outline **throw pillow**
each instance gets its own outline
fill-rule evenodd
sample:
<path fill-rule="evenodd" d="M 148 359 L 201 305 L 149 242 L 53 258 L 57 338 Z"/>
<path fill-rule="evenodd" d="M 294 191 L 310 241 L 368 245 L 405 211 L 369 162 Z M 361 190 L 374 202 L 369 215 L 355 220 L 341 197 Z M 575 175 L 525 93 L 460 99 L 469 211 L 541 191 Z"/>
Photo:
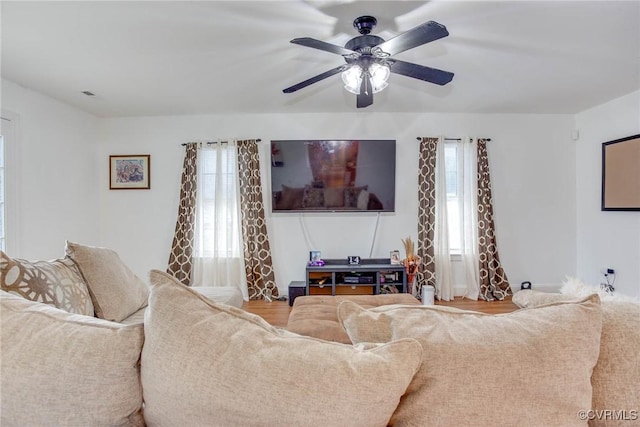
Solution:
<path fill-rule="evenodd" d="M 369 192 L 366 190 L 362 190 L 359 194 L 357 200 L 357 208 L 360 210 L 366 210 L 368 209 L 369 199 Z"/>
<path fill-rule="evenodd" d="M 592 409 L 601 413 L 612 408 L 629 411 L 637 407 L 640 400 L 640 347 L 640 304 L 621 300 L 602 301 L 602 311 L 603 315 L 600 350 L 598 362 L 594 368 L 591 380 L 593 390 Z M 549 293 L 526 290 L 514 294 L 513 300 L 519 307 L 537 307 L 552 303 L 559 299 L 567 301 L 580 301 L 568 294 Z M 600 417 L 602 418 L 590 420 L 590 426 L 620 426 L 629 425 L 628 420 Z"/>
<path fill-rule="evenodd" d="M 0 426 L 143 426 L 144 422 L 141 410 L 143 404 L 138 362 L 144 339 L 142 325 L 127 326 L 77 314 L 71 314 L 48 305 L 32 301 L 4 292 L 0 292 L 0 307 L 2 355 Z"/>
<path fill-rule="evenodd" d="M 344 206 L 350 208 L 358 208 L 358 197 L 363 190 L 368 190 L 368 186 L 361 186 L 359 187 L 348 187 L 344 189 Z"/>
<path fill-rule="evenodd" d="M 30 261 L 10 257 L 4 252 L 0 251 L 0 286 L 4 290 L 30 300 L 45 303 L 72 313 L 94 316 L 94 307 L 86 284 L 77 266 L 73 261 L 66 259 L 60 259 L 49 261 Z"/>
<path fill-rule="evenodd" d="M 145 400 L 145 419 L 148 425 L 164 426 L 191 425 L 248 426 L 385 426 L 423 359 L 420 345 L 414 340 L 401 340 L 389 344 L 355 347 L 301 336 L 271 326 L 260 317 L 230 306 L 220 305 L 200 295 L 161 271 L 154 270 L 150 272 L 151 289 L 150 302 L 145 321 L 145 342 L 141 358 L 141 374 Z"/>
<path fill-rule="evenodd" d="M 598 359 L 602 314 L 597 295 L 576 304 L 556 304 L 537 309 L 527 309 L 501 315 L 490 315 L 435 306 L 380 307 L 367 310 L 350 301 L 343 301 L 338 308 L 338 316 L 353 342 L 383 342 L 410 337 L 416 338 L 423 346 L 423 364 L 391 419 L 391 425 L 440 425 L 473 426 L 487 425 L 568 426 L 586 425 L 586 421 L 580 419 L 578 411 L 590 409 L 592 393 L 590 381 L 591 372 Z"/>
<path fill-rule="evenodd" d="M 324 199 L 324 188 L 316 188 L 309 186 L 304 187 L 302 202 L 302 207 L 305 208 L 324 207 L 325 202 Z"/>
<path fill-rule="evenodd" d="M 324 202 L 326 207 L 340 207 L 344 206 L 344 187 L 339 187 L 335 188 L 324 188 Z"/>
<path fill-rule="evenodd" d="M 290 210 L 296 210 L 302 208 L 302 201 L 304 188 L 294 188 L 283 185 L 282 190 L 281 199 L 277 205 L 277 209 Z"/>
<path fill-rule="evenodd" d="M 148 288 L 122 261 L 116 252 L 105 248 L 93 247 L 67 241 L 65 250 L 68 257 L 77 263 L 89 289 L 94 307 L 96 316 L 108 320 L 119 322 L 148 304 Z"/>
<path fill-rule="evenodd" d="M 512 302 L 520 308 L 533 308 L 552 303 L 560 302 L 575 301 L 576 298 L 569 295 L 525 289 L 515 292 L 512 298 Z"/>

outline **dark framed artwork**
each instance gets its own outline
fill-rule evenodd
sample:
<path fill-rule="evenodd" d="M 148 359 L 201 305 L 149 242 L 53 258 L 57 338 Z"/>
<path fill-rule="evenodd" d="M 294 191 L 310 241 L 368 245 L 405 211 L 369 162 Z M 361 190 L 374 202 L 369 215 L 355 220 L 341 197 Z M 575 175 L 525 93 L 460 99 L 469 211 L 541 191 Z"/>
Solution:
<path fill-rule="evenodd" d="M 640 211 L 640 134 L 602 143 L 602 178 L 601 211 Z"/>
<path fill-rule="evenodd" d="M 110 155 L 109 171 L 110 177 L 110 189 L 150 189 L 150 155 Z"/>

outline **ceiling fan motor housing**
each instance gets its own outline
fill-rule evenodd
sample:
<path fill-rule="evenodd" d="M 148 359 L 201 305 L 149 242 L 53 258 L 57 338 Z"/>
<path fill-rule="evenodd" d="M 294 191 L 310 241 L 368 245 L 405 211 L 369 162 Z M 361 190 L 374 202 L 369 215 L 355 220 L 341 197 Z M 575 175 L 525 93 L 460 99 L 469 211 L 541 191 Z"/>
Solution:
<path fill-rule="evenodd" d="M 353 23 L 354 28 L 356 28 L 360 34 L 364 35 L 369 34 L 372 30 L 377 24 L 376 18 L 372 16 L 362 16 L 355 19 Z"/>
<path fill-rule="evenodd" d="M 370 53 L 370 49 L 384 42 L 384 39 L 378 36 L 372 35 L 363 35 L 354 38 L 350 40 L 345 44 L 345 48 L 358 52 L 363 53 Z"/>

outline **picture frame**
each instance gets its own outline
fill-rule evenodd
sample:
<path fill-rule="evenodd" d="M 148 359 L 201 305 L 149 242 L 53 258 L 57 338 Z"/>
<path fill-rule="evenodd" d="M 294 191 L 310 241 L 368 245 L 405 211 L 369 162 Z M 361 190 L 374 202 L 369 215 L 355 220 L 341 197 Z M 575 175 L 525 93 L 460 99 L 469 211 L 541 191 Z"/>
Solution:
<path fill-rule="evenodd" d="M 110 181 L 109 188 L 112 190 L 123 190 L 146 189 L 150 189 L 150 184 L 151 180 L 150 175 L 151 171 L 150 164 L 150 154 L 139 154 L 137 155 L 109 155 L 109 171 Z"/>
<path fill-rule="evenodd" d="M 640 211 L 640 134 L 602 143 L 602 178 L 601 211 Z"/>
<path fill-rule="evenodd" d="M 321 251 L 310 251 L 310 255 L 309 259 L 310 263 L 318 263 L 320 260 L 321 262 Z"/>
<path fill-rule="evenodd" d="M 399 250 L 393 250 L 391 251 L 390 252 L 390 264 L 393 265 L 399 265 L 403 262 L 401 262 L 400 254 Z"/>

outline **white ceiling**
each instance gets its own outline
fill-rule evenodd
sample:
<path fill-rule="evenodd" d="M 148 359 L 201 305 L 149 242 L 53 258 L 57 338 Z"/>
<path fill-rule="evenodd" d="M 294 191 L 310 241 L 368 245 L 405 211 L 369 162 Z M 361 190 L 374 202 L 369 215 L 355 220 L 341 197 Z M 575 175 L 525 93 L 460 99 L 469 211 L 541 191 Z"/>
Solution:
<path fill-rule="evenodd" d="M 640 89 L 640 1 L 322 1 L 115 1 L 29 2 L 1 1 L 1 73 L 4 78 L 102 117 L 223 113 L 334 112 L 575 113 Z M 376 95 L 372 107 L 356 110 L 355 96 L 343 90 L 339 74 L 291 94 L 283 94 L 282 89 L 342 64 L 344 59 L 337 55 L 288 43 L 293 38 L 307 36 L 341 45 L 358 33 L 351 25 L 354 18 L 367 14 L 377 17 L 378 25 L 372 32 L 386 39 L 432 19 L 448 27 L 450 36 L 399 54 L 395 58 L 456 73 L 452 82 L 442 87 L 392 73 L 388 88 Z M 80 93 L 86 90 L 97 94 L 92 98 Z"/>

